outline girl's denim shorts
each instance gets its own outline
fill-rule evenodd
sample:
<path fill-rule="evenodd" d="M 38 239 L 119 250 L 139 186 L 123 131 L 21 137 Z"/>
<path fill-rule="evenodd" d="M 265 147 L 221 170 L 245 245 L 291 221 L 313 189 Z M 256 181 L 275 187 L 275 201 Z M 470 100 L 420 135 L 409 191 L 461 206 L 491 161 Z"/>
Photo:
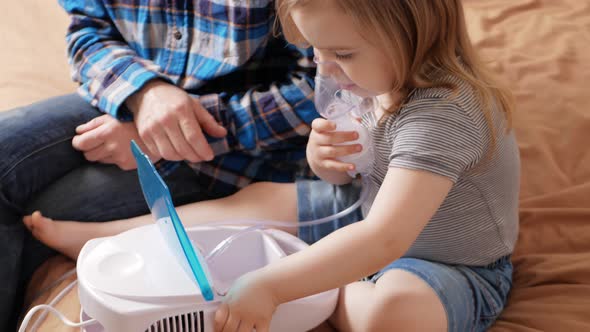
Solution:
<path fill-rule="evenodd" d="M 499 258 L 496 262 L 486 266 L 452 265 L 410 257 L 403 257 L 394 261 L 380 271 L 364 280 L 372 282 L 376 282 L 386 271 L 393 269 L 401 269 L 414 274 L 426 282 L 437 294 L 446 311 L 449 332 L 485 331 L 493 324 L 504 308 L 512 283 L 512 264 L 509 256 Z M 360 190 L 360 185 L 352 184 L 341 186 L 335 186 L 322 181 L 303 180 L 297 182 L 298 200 L 298 216 L 300 221 L 312 220 L 328 216 L 343 210 L 354 203 L 359 198 Z M 301 226 L 298 231 L 298 236 L 307 243 L 312 244 L 337 229 L 363 219 L 359 208 L 358 210 L 335 221 L 313 226 Z"/>

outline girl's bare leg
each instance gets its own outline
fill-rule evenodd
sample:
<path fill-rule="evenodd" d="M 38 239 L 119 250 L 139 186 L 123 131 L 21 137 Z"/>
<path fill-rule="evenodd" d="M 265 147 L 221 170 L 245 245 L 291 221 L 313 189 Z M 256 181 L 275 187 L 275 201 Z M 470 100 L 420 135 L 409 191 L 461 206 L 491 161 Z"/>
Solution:
<path fill-rule="evenodd" d="M 394 269 L 388 271 L 374 284 L 370 282 L 356 282 L 348 285 L 341 290 L 337 308 L 330 321 L 335 328 L 339 331 L 439 331 L 443 332 L 447 330 L 447 321 L 445 309 L 434 290 L 425 282 L 414 274 L 403 270 Z"/>
<path fill-rule="evenodd" d="M 255 183 L 230 196 L 219 199 L 188 204 L 177 208 L 177 212 L 186 227 L 197 225 L 202 223 L 240 219 L 255 219 L 297 222 L 297 196 L 295 184 L 263 183 Z M 154 222 L 151 215 L 147 215 L 109 222 L 93 222 L 59 221 L 43 217 L 40 212 L 36 212 L 32 215 L 24 217 L 23 222 L 36 238 L 48 246 L 75 260 L 84 244 L 89 240 L 95 238 L 115 235 L 127 230 Z M 297 232 L 295 227 L 283 229 L 290 232 Z"/>

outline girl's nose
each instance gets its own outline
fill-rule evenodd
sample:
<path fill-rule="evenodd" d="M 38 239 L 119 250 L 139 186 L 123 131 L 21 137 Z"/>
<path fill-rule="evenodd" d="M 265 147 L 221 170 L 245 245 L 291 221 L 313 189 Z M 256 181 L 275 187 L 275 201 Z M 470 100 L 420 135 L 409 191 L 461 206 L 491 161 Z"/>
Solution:
<path fill-rule="evenodd" d="M 325 76 L 337 76 L 338 74 L 342 72 L 342 70 L 338 64 L 332 61 L 322 61 L 317 58 L 319 57 L 315 57 L 313 61 L 317 64 L 317 68 L 318 74 Z"/>

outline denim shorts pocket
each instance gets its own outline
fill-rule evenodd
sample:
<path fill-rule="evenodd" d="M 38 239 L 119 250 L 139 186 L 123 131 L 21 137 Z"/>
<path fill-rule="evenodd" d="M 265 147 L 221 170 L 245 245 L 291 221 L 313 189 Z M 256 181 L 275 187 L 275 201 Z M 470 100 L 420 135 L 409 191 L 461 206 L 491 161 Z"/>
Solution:
<path fill-rule="evenodd" d="M 512 264 L 509 262 L 498 268 L 498 272 L 496 276 L 497 277 L 496 286 L 498 292 L 501 296 L 504 302 L 506 302 L 509 293 L 512 287 L 512 277 L 513 269 Z"/>
<path fill-rule="evenodd" d="M 478 276 L 477 281 L 481 298 L 480 309 L 480 320 L 478 330 L 484 331 L 492 325 L 504 309 L 511 286 L 512 266 L 509 260 L 508 260 L 492 267 L 480 268 L 473 269 Z"/>

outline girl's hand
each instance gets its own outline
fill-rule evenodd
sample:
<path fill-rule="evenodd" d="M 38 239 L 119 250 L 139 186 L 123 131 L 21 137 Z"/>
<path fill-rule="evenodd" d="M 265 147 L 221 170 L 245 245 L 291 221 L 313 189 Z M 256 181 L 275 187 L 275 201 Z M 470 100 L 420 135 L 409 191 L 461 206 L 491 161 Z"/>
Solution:
<path fill-rule="evenodd" d="M 279 304 L 271 290 L 270 287 L 265 287 L 261 279 L 257 277 L 256 272 L 251 272 L 241 277 L 234 283 L 224 301 L 220 306 L 215 315 L 215 330 L 221 332 L 252 332 L 255 328 L 257 332 L 268 332 L 272 316 Z"/>
<path fill-rule="evenodd" d="M 358 139 L 358 133 L 354 131 L 336 131 L 336 124 L 325 119 L 318 118 L 312 122 L 312 131 L 310 135 L 307 147 L 307 158 L 311 168 L 318 176 L 322 177 L 321 173 L 330 172 L 345 172 L 354 170 L 354 164 L 341 162 L 337 158 L 357 153 L 361 151 L 362 147 L 360 144 L 353 144 L 339 145 Z"/>

